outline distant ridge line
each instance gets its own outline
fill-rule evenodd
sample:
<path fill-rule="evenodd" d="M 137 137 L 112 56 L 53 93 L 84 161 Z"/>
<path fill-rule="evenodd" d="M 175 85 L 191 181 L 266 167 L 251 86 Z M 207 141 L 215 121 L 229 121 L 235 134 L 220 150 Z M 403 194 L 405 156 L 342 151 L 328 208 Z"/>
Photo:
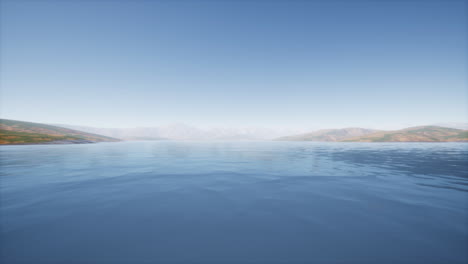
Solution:
<path fill-rule="evenodd" d="M 298 135 L 283 137 L 276 139 L 282 141 L 323 141 L 346 142 L 468 142 L 468 130 L 457 129 L 437 126 L 418 126 L 416 127 L 411 127 L 398 130 L 387 131 L 358 128 L 333 129 L 329 130 L 321 130 L 314 132 Z M 356 135 L 360 133 L 362 135 Z"/>

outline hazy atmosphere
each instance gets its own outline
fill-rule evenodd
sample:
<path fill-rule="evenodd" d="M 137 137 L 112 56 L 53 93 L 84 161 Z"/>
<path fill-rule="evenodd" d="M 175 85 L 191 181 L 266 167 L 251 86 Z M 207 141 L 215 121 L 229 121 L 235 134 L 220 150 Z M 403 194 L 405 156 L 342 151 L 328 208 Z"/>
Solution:
<path fill-rule="evenodd" d="M 0 0 L 0 263 L 7 264 L 323 264 L 468 264 L 468 1 L 462 0 L 77 0 Z"/>
<path fill-rule="evenodd" d="M 181 123 L 203 128 L 222 127 L 266 127 L 298 130 L 323 128 L 356 127 L 392 129 L 445 122 L 467 122 L 467 108 L 467 6 L 466 1 L 77 1 L 8 1 L 1 1 L 1 114 L 3 118 L 36 122 L 112 128 L 160 126 Z"/>

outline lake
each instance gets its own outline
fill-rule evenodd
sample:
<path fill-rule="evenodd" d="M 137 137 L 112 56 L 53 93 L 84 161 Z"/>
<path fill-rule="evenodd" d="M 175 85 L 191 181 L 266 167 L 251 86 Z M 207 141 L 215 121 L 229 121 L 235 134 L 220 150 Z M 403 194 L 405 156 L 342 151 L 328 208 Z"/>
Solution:
<path fill-rule="evenodd" d="M 326 143 L 304 142 L 202 142 L 144 141 L 95 144 L 0 146 L 1 162 L 0 195 L 1 263 L 268 263 L 468 263 L 468 143 Z"/>

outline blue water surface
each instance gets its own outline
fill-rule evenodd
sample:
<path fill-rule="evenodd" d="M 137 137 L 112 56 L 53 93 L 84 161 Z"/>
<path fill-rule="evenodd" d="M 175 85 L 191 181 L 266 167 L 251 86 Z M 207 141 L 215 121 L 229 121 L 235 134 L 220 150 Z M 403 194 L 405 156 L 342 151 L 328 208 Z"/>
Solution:
<path fill-rule="evenodd" d="M 192 142 L 152 141 L 65 145 L 2 146 L 0 187 L 1 263 L 265 263 L 468 263 L 468 143 L 324 143 L 302 142 Z"/>

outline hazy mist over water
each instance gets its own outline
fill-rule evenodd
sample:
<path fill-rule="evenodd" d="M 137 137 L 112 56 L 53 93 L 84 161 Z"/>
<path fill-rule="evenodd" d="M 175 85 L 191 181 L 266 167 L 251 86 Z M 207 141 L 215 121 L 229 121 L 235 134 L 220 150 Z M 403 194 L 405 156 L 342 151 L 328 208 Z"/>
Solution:
<path fill-rule="evenodd" d="M 0 145 L 0 264 L 174 264 L 273 263 L 386 264 L 468 264 L 468 143 L 320 143 L 311 141 L 468 141 L 468 132 L 449 128 L 468 129 L 467 62 L 468 2 L 463 0 L 379 1 L 357 0 L 280 0 L 94 1 L 0 0 L 0 144 L 60 144 L 128 140 L 112 143 L 53 145 Z M 273 140 L 311 140 L 304 143 Z M 325 133 L 318 129 L 335 129 Z M 405 130 L 379 132 L 373 130 Z"/>
<path fill-rule="evenodd" d="M 301 142 L 190 142 L 154 141 L 68 145 L 2 146 L 0 191 L 1 259 L 4 263 L 465 263 L 468 259 L 468 144 L 458 143 L 325 143 Z"/>

